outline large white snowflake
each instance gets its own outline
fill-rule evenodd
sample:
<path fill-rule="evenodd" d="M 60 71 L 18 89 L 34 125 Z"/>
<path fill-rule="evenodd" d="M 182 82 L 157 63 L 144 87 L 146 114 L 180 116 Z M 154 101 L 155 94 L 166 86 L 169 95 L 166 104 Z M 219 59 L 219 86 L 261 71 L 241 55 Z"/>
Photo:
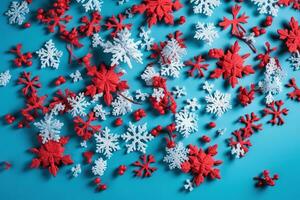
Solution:
<path fill-rule="evenodd" d="M 221 4 L 220 0 L 190 0 L 190 1 L 193 5 L 193 12 L 196 14 L 204 14 L 208 16 L 211 16 L 213 14 L 213 10 Z"/>
<path fill-rule="evenodd" d="M 61 56 L 62 58 L 63 52 L 59 50 L 58 50 L 52 40 L 51 38 L 50 40 L 46 42 L 44 48 L 42 48 L 37 51 L 36 52 L 41 62 L 41 68 L 50 67 L 57 69 L 58 69 L 60 61 Z"/>
<path fill-rule="evenodd" d="M 175 86 L 172 92 L 172 93 L 175 97 L 176 98 L 180 98 L 187 95 L 186 88 L 183 86 L 177 86 L 179 85 Z"/>
<path fill-rule="evenodd" d="M 101 120 L 106 120 L 106 116 L 110 114 L 109 112 L 105 111 L 102 105 L 98 104 L 93 108 L 93 112 L 94 112 L 96 117 L 100 117 Z"/>
<path fill-rule="evenodd" d="M 127 113 L 132 111 L 132 105 L 131 100 L 134 98 L 128 93 L 130 92 L 126 91 L 118 95 L 111 104 L 112 108 L 113 108 L 112 113 L 112 115 L 117 116 L 119 116 L 127 114 Z"/>
<path fill-rule="evenodd" d="M 176 130 L 180 133 L 185 137 L 187 137 L 192 133 L 196 132 L 198 129 L 198 119 L 195 113 L 189 111 L 185 109 L 182 109 L 182 110 L 175 114 L 175 116 Z"/>
<path fill-rule="evenodd" d="M 196 25 L 196 29 L 195 33 L 194 38 L 198 40 L 202 40 L 210 45 L 212 44 L 215 39 L 219 37 L 218 32 L 217 33 L 216 28 L 213 23 L 206 23 L 206 24 L 199 21 Z"/>
<path fill-rule="evenodd" d="M 29 12 L 28 3 L 25 1 L 20 2 L 14 1 L 12 1 L 9 8 L 5 13 L 6 16 L 8 16 L 9 24 L 16 24 L 20 25 L 23 24 L 24 21 L 26 16 Z"/>
<path fill-rule="evenodd" d="M 146 67 L 144 71 L 141 75 L 141 79 L 144 80 L 147 86 L 151 86 L 152 84 L 152 78 L 156 76 L 159 76 L 159 73 L 156 72 L 154 68 L 155 67 L 149 66 L 147 67 Z"/>
<path fill-rule="evenodd" d="M 86 101 L 83 91 L 81 94 L 80 92 L 77 96 L 73 97 L 69 97 L 67 98 L 68 102 L 70 105 L 72 109 L 71 109 L 67 112 L 70 112 L 73 117 L 78 116 L 76 115 L 85 116 L 86 114 L 86 107 L 90 105 L 90 103 Z"/>
<path fill-rule="evenodd" d="M 128 68 L 132 68 L 132 64 L 130 60 L 131 58 L 135 60 L 137 62 L 141 64 L 143 63 L 142 58 L 143 54 L 141 52 L 138 48 L 139 44 L 140 45 L 141 41 L 139 41 L 135 42 L 131 37 L 131 32 L 126 28 L 124 28 L 124 29 L 119 32 L 118 32 L 116 37 L 114 37 L 112 42 L 110 41 L 103 42 L 101 45 L 104 50 L 102 50 L 106 53 L 111 53 L 112 55 L 111 61 L 111 65 L 118 65 L 121 63 L 119 62 L 125 63 L 130 67 Z"/>
<path fill-rule="evenodd" d="M 127 128 L 127 132 L 121 135 L 122 139 L 125 140 L 127 149 L 127 153 L 129 153 L 133 151 L 139 151 L 143 153 L 146 153 L 147 143 L 148 142 L 154 138 L 147 130 L 147 123 L 145 123 L 141 125 L 136 126 L 130 122 L 129 123 L 129 127 Z"/>
<path fill-rule="evenodd" d="M 168 165 L 171 170 L 176 168 L 181 169 L 181 164 L 189 159 L 188 158 L 189 149 L 184 147 L 183 143 L 181 142 L 179 142 L 175 147 L 171 148 L 166 148 L 166 153 L 167 153 L 163 159 L 164 162 L 168 163 Z"/>
<path fill-rule="evenodd" d="M 295 70 L 300 70 L 300 52 L 298 51 L 294 53 L 293 53 L 289 59 L 288 60 L 290 61 L 291 65 L 294 69 Z"/>
<path fill-rule="evenodd" d="M 76 3 L 80 3 L 84 8 L 86 13 L 87 12 L 92 11 L 97 11 L 101 12 L 101 9 L 103 2 L 102 0 L 75 0 L 78 2 Z"/>
<path fill-rule="evenodd" d="M 10 72 L 11 71 L 7 70 L 4 72 L 0 73 L 0 86 L 5 86 L 10 82 L 11 76 Z"/>
<path fill-rule="evenodd" d="M 230 103 L 231 99 L 231 95 L 228 93 L 222 93 L 218 90 L 215 91 L 215 92 L 207 94 L 205 97 L 206 105 L 206 112 L 214 114 L 219 117 L 221 116 L 230 109 L 232 108 L 231 104 Z"/>
<path fill-rule="evenodd" d="M 273 16 L 277 16 L 278 10 L 279 9 L 278 2 L 280 0 L 251 0 L 254 4 L 258 6 L 258 10 L 260 14 L 269 14 Z"/>
<path fill-rule="evenodd" d="M 107 161 L 100 157 L 99 159 L 98 157 L 98 159 L 94 161 L 94 166 L 92 168 L 92 173 L 96 176 L 102 176 L 107 168 Z"/>
<path fill-rule="evenodd" d="M 39 129 L 39 135 L 40 135 L 42 139 L 42 143 L 45 143 L 51 140 L 58 141 L 59 141 L 60 138 L 59 133 L 60 135 L 60 131 L 64 124 L 58 120 L 54 118 L 52 114 L 46 114 L 43 119 L 38 122 L 36 122 L 35 121 L 34 126 Z"/>
<path fill-rule="evenodd" d="M 97 153 L 101 153 L 107 157 L 109 159 L 115 151 L 119 150 L 120 148 L 118 141 L 119 136 L 114 134 L 112 134 L 110 133 L 110 129 L 107 127 L 104 128 L 104 129 L 94 135 L 95 136 L 96 144 L 96 151 Z"/>

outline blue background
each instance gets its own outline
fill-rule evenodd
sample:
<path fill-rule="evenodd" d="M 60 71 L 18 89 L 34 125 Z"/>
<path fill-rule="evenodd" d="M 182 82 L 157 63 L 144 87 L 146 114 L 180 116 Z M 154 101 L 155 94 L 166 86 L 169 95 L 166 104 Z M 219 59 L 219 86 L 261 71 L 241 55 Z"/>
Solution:
<path fill-rule="evenodd" d="M 150 142 L 146 153 L 153 153 L 158 161 L 155 165 L 160 169 L 150 178 L 139 179 L 133 176 L 131 166 L 124 176 L 114 176 L 115 169 L 121 164 L 128 165 L 138 159 L 139 153 L 125 154 L 125 149 L 116 152 L 108 162 L 108 169 L 102 179 L 109 187 L 105 192 L 96 192 L 95 187 L 92 183 L 93 177 L 90 172 L 91 165 L 83 164 L 81 153 L 85 150 L 79 147 L 80 140 L 73 131 L 73 124 L 70 116 L 60 117 L 65 123 L 62 133 L 72 137 L 66 148 L 66 153 L 70 154 L 76 163 L 81 163 L 83 172 L 78 178 L 71 178 L 69 171 L 71 166 L 62 167 L 56 178 L 51 177 L 46 169 L 28 169 L 29 164 L 34 156 L 26 150 L 37 145 L 36 138 L 37 130 L 33 128 L 18 129 L 1 122 L 0 129 L 0 161 L 9 161 L 14 165 L 9 171 L 0 171 L 0 199 L 9 200 L 71 199 L 76 200 L 89 199 L 225 199 L 299 199 L 300 193 L 299 187 L 300 169 L 299 103 L 287 99 L 286 94 L 290 89 L 286 89 L 276 98 L 285 100 L 285 106 L 290 110 L 283 126 L 279 127 L 266 124 L 269 116 L 261 120 L 264 129 L 251 138 L 252 146 L 249 153 L 242 159 L 231 160 L 228 156 L 229 149 L 226 144 L 226 139 L 230 137 L 230 132 L 242 126 L 236 122 L 240 116 L 253 111 L 258 114 L 264 107 L 262 103 L 263 96 L 256 97 L 255 101 L 249 106 L 245 108 L 234 105 L 233 109 L 215 121 L 218 128 L 227 128 L 227 132 L 222 137 L 215 137 L 215 130 L 205 130 L 205 125 L 212 120 L 211 116 L 203 113 L 204 103 L 199 113 L 199 131 L 188 138 L 183 140 L 184 144 L 194 144 L 204 147 L 198 139 L 205 133 L 213 138 L 211 144 L 217 143 L 219 147 L 219 154 L 215 157 L 224 161 L 220 167 L 222 179 L 214 181 L 207 180 L 199 187 L 189 194 L 181 190 L 185 180 L 191 178 L 190 175 L 168 170 L 167 166 L 161 162 L 164 154 L 164 137 L 159 137 Z M 0 118 L 9 113 L 17 113 L 24 105 L 24 101 L 20 91 L 21 87 L 16 84 L 16 80 L 23 70 L 32 72 L 34 76 L 39 74 L 43 88 L 38 91 L 40 95 L 48 94 L 50 98 L 58 88 L 53 86 L 53 80 L 60 75 L 68 75 L 77 69 L 83 72 L 83 67 L 75 64 L 67 64 L 68 55 L 64 43 L 53 34 L 48 34 L 44 26 L 34 21 L 31 28 L 25 30 L 8 24 L 5 16 L 0 16 L 1 55 L 0 64 L 0 72 L 10 68 L 12 75 L 12 80 L 7 87 L 0 88 Z M 153 26 L 151 35 L 158 41 L 163 41 L 168 33 L 173 32 L 178 29 L 184 33 L 188 50 L 185 60 L 199 54 L 205 54 L 210 47 L 198 41 L 193 39 L 194 25 L 198 20 L 217 24 L 224 15 L 230 17 L 229 9 L 235 3 L 229 2 L 223 4 L 215 10 L 212 17 L 192 14 L 192 6 L 185 1 L 185 7 L 179 11 L 175 12 L 175 19 L 182 15 L 187 16 L 187 23 L 182 26 L 171 26 L 157 25 Z M 34 59 L 32 67 L 15 68 L 10 61 L 15 57 L 6 51 L 18 43 L 22 43 L 24 51 L 37 51 L 46 41 L 52 38 L 58 48 L 65 52 L 58 70 L 46 69 L 40 69 L 38 59 Z M 289 8 L 282 8 L 279 12 L 272 26 L 267 29 L 267 34 L 257 39 L 256 46 L 259 52 L 263 52 L 264 41 L 270 41 L 272 46 L 279 46 L 278 53 L 282 66 L 288 73 L 286 83 L 289 77 L 299 77 L 299 72 L 294 72 L 286 60 L 289 56 L 281 41 L 276 38 L 276 30 L 284 26 L 293 15 L 299 20 L 299 12 Z M 195 97 L 203 100 L 205 93 L 200 88 L 205 79 L 187 78 L 186 73 L 187 69 L 182 69 L 180 79 L 167 81 L 169 88 L 179 84 L 186 85 L 188 96 L 177 100 L 179 109 L 183 105 L 184 99 Z M 131 93 L 140 88 L 144 91 L 149 91 L 138 78 L 148 62 L 147 57 L 150 53 L 144 52 L 144 64 L 134 64 L 134 68 L 123 77 L 129 81 Z M 278 173 L 280 178 L 275 187 L 264 189 L 255 188 L 252 178 L 265 169 L 269 169 L 272 173 Z M 249 23 L 244 26 L 247 30 L 257 25 L 266 17 L 257 15 L 256 6 L 247 2 L 243 4 L 242 12 L 246 12 L 250 16 Z M 106 17 L 122 12 L 136 1 L 120 6 L 114 1 L 103 0 L 102 15 Z M 158 116 L 152 112 L 148 111 L 148 116 L 139 123 L 148 122 L 149 130 L 158 124 L 165 125 L 173 121 L 172 115 Z M 234 43 L 235 39 L 231 37 L 228 30 L 223 31 L 218 27 L 220 38 L 213 43 L 213 47 L 225 48 Z M 74 3 L 69 12 L 74 18 L 67 28 L 78 24 L 78 19 L 85 14 L 83 9 Z M 122 134 L 132 115 L 128 115 L 123 118 L 125 126 L 113 129 L 111 118 L 104 122 L 98 122 L 103 126 L 109 126 L 114 133 Z M 262 74 L 258 73 L 241 79 L 239 85 L 247 86 L 262 79 Z M 145 21 L 143 16 L 138 15 L 126 22 L 133 22 L 133 35 L 136 39 L 138 35 L 137 29 Z M 59 88 L 70 88 L 77 92 L 82 91 L 88 80 L 73 84 L 69 81 Z M 231 93 L 234 98 L 238 88 L 232 89 L 223 85 L 224 81 L 219 79 L 214 81 L 216 88 L 222 91 Z M 107 62 L 108 56 L 102 54 L 100 50 L 93 50 L 95 63 Z M 75 55 L 81 56 L 87 53 L 91 41 L 86 38 L 81 41 L 86 45 L 82 49 L 76 50 Z M 30 6 L 31 10 L 49 5 L 49 1 L 36 1 Z M 8 7 L 9 0 L 1 0 L 0 13 L 4 13 Z M 258 63 L 253 54 L 245 62 L 252 64 L 256 69 Z M 215 60 L 209 60 L 209 70 L 205 72 L 206 78 L 215 65 Z M 240 53 L 246 53 L 251 51 L 244 43 L 240 43 L 242 47 Z M 101 35 L 107 35 L 108 31 L 102 31 Z M 148 104 L 142 107 L 150 110 Z M 88 149 L 95 148 L 90 144 Z M 30 16 L 34 18 L 33 11 Z"/>

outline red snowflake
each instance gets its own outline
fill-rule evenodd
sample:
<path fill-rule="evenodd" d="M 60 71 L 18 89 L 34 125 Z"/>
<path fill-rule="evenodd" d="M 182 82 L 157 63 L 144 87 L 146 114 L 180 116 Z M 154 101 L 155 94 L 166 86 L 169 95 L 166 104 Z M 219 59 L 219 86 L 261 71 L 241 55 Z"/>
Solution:
<path fill-rule="evenodd" d="M 91 20 L 86 16 L 82 17 L 80 21 L 85 24 L 78 27 L 79 32 L 85 35 L 86 36 L 90 36 L 95 33 L 99 32 L 101 28 L 100 23 L 101 18 L 102 18 L 99 12 L 94 12 L 93 11 Z"/>
<path fill-rule="evenodd" d="M 73 164 L 73 162 L 70 155 L 64 155 L 64 147 L 68 142 L 69 138 L 67 137 L 61 137 L 59 141 L 55 141 L 51 140 L 44 144 L 42 144 L 42 140 L 41 137 L 38 137 L 38 140 L 41 145 L 39 148 L 31 148 L 30 151 L 38 156 L 36 157 L 38 158 L 34 158 L 31 163 L 30 168 L 37 168 L 41 166 L 44 168 L 48 168 L 49 172 L 55 177 L 59 169 L 59 166 L 64 165 L 68 165 Z"/>
<path fill-rule="evenodd" d="M 250 104 L 251 104 L 254 99 L 255 93 L 255 84 L 251 84 L 250 86 L 250 90 L 248 90 L 245 88 L 241 86 L 238 91 L 239 92 L 238 97 L 238 101 L 242 104 L 240 105 L 246 106 Z"/>
<path fill-rule="evenodd" d="M 286 7 L 288 6 L 293 5 L 292 7 L 297 10 L 300 10 L 300 0 L 279 0 L 278 3 L 278 4 L 282 6 L 286 6 Z"/>
<path fill-rule="evenodd" d="M 247 138 L 251 136 L 254 132 L 254 131 L 258 131 L 262 130 L 262 124 L 253 124 L 256 122 L 260 120 L 260 118 L 256 116 L 254 112 L 253 112 L 249 115 L 250 114 L 246 114 L 245 116 L 240 117 L 240 120 L 238 120 L 246 126 L 240 129 L 242 131 L 244 139 L 245 138 Z"/>
<path fill-rule="evenodd" d="M 252 145 L 250 141 L 251 140 L 245 140 L 245 137 L 242 136 L 242 132 L 239 130 L 232 132 L 233 136 L 234 134 L 235 140 L 232 136 L 229 140 L 229 146 L 232 148 L 236 148 L 239 143 L 241 149 L 244 151 L 243 155 L 239 155 L 242 156 L 244 156 L 249 150 L 248 148 Z"/>
<path fill-rule="evenodd" d="M 21 48 L 22 50 L 22 44 L 17 44 L 16 48 L 11 49 L 10 52 L 16 54 L 17 57 L 13 60 L 14 64 L 18 67 L 21 67 L 22 65 L 31 66 L 32 64 L 32 60 L 31 62 L 32 56 L 33 55 L 29 52 L 25 53 L 22 53 Z"/>
<path fill-rule="evenodd" d="M 297 99 L 295 100 L 300 101 L 300 90 L 297 85 L 296 82 L 295 78 L 292 78 L 286 86 L 289 88 L 294 88 L 294 91 L 289 93 L 288 92 L 288 97 L 292 99 Z"/>
<path fill-rule="evenodd" d="M 209 64 L 200 64 L 206 60 L 204 59 L 203 59 L 201 55 L 199 55 L 194 57 L 195 62 L 189 61 L 184 62 L 184 63 L 186 66 L 190 66 L 193 68 L 189 70 L 188 71 L 189 76 L 193 76 L 194 71 L 198 71 L 198 77 L 203 77 L 204 75 L 203 70 L 207 70 L 207 66 L 208 68 Z"/>
<path fill-rule="evenodd" d="M 262 53 L 258 54 L 257 59 L 260 60 L 259 67 L 259 68 L 263 68 L 268 64 L 271 57 L 270 55 L 271 53 L 272 52 L 277 50 L 277 47 L 271 48 L 270 44 L 271 43 L 267 42 L 265 44 L 266 49 L 265 53 Z M 276 59 L 275 57 L 276 61 L 278 61 L 277 58 Z"/>
<path fill-rule="evenodd" d="M 252 65 L 248 65 L 244 66 L 244 61 L 250 54 L 239 55 L 238 53 L 240 49 L 240 47 L 237 41 L 236 41 L 232 47 L 225 53 L 222 49 L 213 49 L 209 50 L 209 56 L 212 58 L 219 59 L 218 63 L 217 64 L 219 68 L 215 69 L 210 76 L 210 78 L 219 78 L 222 74 L 223 78 L 223 79 L 227 79 L 232 87 L 233 88 L 235 87 L 238 82 L 238 79 L 245 75 L 253 74 L 255 72 L 251 66 Z"/>
<path fill-rule="evenodd" d="M 64 93 L 60 90 L 59 89 L 56 93 L 57 96 L 54 96 L 53 99 L 49 105 L 49 108 L 52 109 L 58 104 L 60 103 L 65 106 L 64 110 L 60 111 L 61 114 L 63 114 L 70 110 L 72 107 L 69 103 L 68 98 L 75 97 L 76 95 L 75 93 L 68 89 L 66 89 Z"/>
<path fill-rule="evenodd" d="M 183 7 L 179 0 L 174 0 L 176 1 L 170 0 L 143 0 L 141 4 L 137 5 L 134 5 L 131 10 L 133 14 L 137 13 L 142 14 L 146 13 L 148 26 L 150 27 L 153 25 L 157 24 L 158 21 L 162 21 L 162 20 L 167 24 L 174 24 L 174 18 L 172 15 L 173 12 Z"/>
<path fill-rule="evenodd" d="M 108 105 L 110 105 L 113 99 L 112 94 L 113 93 L 124 90 L 128 88 L 127 82 L 125 81 L 120 81 L 120 77 L 124 74 L 120 72 L 118 73 L 115 72 L 115 67 L 112 67 L 108 68 L 105 64 L 101 64 L 99 69 L 98 70 L 96 66 L 86 66 L 87 71 L 87 75 L 92 77 L 92 84 L 87 86 L 86 89 L 86 95 L 94 96 L 96 94 L 103 93 L 104 98 L 104 102 Z"/>
<path fill-rule="evenodd" d="M 205 151 L 200 148 L 199 149 L 195 146 L 191 145 L 189 145 L 189 160 L 182 163 L 181 166 L 181 170 L 185 173 L 191 173 L 193 176 L 193 182 L 198 186 L 202 183 L 204 182 L 204 178 L 206 177 L 210 177 L 212 179 L 219 179 L 221 178 L 219 169 L 213 167 L 222 164 L 222 160 L 215 160 L 214 157 L 217 153 L 217 149 L 218 145 L 216 144 L 212 146 L 211 146 Z"/>
<path fill-rule="evenodd" d="M 18 84 L 23 84 L 24 86 L 22 90 L 22 92 L 25 96 L 26 95 L 29 93 L 35 93 L 37 92 L 36 88 L 40 88 L 41 86 L 41 84 L 39 82 L 39 78 L 40 77 L 36 76 L 31 79 L 31 73 L 29 72 L 23 72 L 21 76 L 20 76 L 18 80 Z"/>
<path fill-rule="evenodd" d="M 290 29 L 281 29 L 277 30 L 278 33 L 280 37 L 279 37 L 281 40 L 285 40 L 285 43 L 287 47 L 289 52 L 295 52 L 300 51 L 300 27 L 297 20 L 296 21 L 294 17 L 292 17 L 289 23 Z"/>
<path fill-rule="evenodd" d="M 155 170 L 156 172 L 157 168 L 155 167 L 151 167 L 150 165 L 151 163 L 155 163 L 155 159 L 153 155 L 143 155 L 139 158 L 141 159 L 141 163 L 140 161 L 135 161 L 132 165 L 140 168 L 139 169 L 132 172 L 134 172 L 136 176 L 143 177 L 150 177 Z"/>
<path fill-rule="evenodd" d="M 88 115 L 88 117 L 87 121 L 83 120 L 80 116 L 76 116 L 73 121 L 74 121 L 74 129 L 78 136 L 79 136 L 84 140 L 89 140 L 93 135 L 95 133 L 99 131 L 101 127 L 100 125 L 91 125 L 92 122 L 97 120 L 97 119 L 94 114 L 94 112 L 90 112 Z"/>
<path fill-rule="evenodd" d="M 124 28 L 128 28 L 126 29 L 130 30 L 132 26 L 132 24 L 123 24 L 123 22 L 126 18 L 127 17 L 121 14 L 119 14 L 116 18 L 114 15 L 108 19 L 105 25 L 108 30 L 113 29 L 115 30 L 111 33 L 112 38 L 113 37 L 115 37 L 119 31 L 123 30 Z"/>
<path fill-rule="evenodd" d="M 79 42 L 79 36 L 78 32 L 76 28 L 74 28 L 70 31 L 64 30 L 60 32 L 60 38 L 73 46 L 80 48 L 84 45 Z M 69 56 L 72 56 L 72 51 L 70 53 L 71 55 Z"/>
<path fill-rule="evenodd" d="M 281 100 L 277 101 L 267 104 L 266 108 L 263 110 L 264 116 L 268 115 L 272 115 L 272 119 L 267 122 L 271 123 L 273 125 L 280 125 L 284 124 L 284 119 L 283 121 L 282 115 L 287 115 L 288 113 L 288 109 L 284 108 L 282 109 L 283 104 L 284 106 L 284 102 Z"/>
<path fill-rule="evenodd" d="M 271 186 L 275 186 L 275 181 L 279 179 L 279 175 L 278 174 L 274 174 L 272 178 L 270 175 L 270 172 L 268 170 L 264 170 L 262 174 L 261 175 L 261 176 L 256 177 L 252 178 L 257 181 L 256 186 L 259 187 Z"/>

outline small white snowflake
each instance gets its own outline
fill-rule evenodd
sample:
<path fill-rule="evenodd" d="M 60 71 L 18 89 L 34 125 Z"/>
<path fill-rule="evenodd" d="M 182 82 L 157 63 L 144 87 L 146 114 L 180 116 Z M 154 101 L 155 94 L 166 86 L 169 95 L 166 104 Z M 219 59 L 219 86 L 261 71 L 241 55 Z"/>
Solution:
<path fill-rule="evenodd" d="M 177 168 L 177 169 L 181 169 L 181 164 L 189 159 L 188 158 L 189 149 L 185 148 L 182 142 L 179 142 L 175 147 L 171 148 L 166 148 L 166 154 L 163 159 L 164 162 L 168 163 L 168 165 L 171 170 Z"/>
<path fill-rule="evenodd" d="M 0 86 L 5 86 L 9 83 L 11 79 L 11 75 L 9 70 L 5 70 L 7 71 L 0 73 Z"/>
<path fill-rule="evenodd" d="M 81 74 L 79 70 L 76 70 L 76 71 L 70 74 L 70 78 L 71 78 L 73 82 L 77 82 L 82 80 L 83 79 Z"/>
<path fill-rule="evenodd" d="M 234 154 L 236 158 L 240 158 L 244 156 L 245 155 L 245 151 L 241 148 L 241 144 L 239 143 L 235 144 L 237 145 L 232 146 L 231 153 L 233 156 Z"/>
<path fill-rule="evenodd" d="M 300 52 L 298 51 L 294 53 L 293 53 L 289 59 L 288 60 L 290 61 L 291 65 L 294 69 L 295 70 L 300 70 Z"/>
<path fill-rule="evenodd" d="M 96 117 L 100 117 L 101 120 L 106 120 L 106 116 L 110 114 L 109 112 L 105 111 L 102 105 L 98 104 L 93 108 L 93 112 L 94 112 Z"/>
<path fill-rule="evenodd" d="M 65 110 L 65 105 L 64 104 L 60 102 L 61 103 L 56 104 L 51 110 L 51 114 L 56 115 L 60 114 L 58 113 Z"/>
<path fill-rule="evenodd" d="M 147 130 L 147 123 L 145 123 L 141 125 L 136 126 L 130 122 L 129 121 L 129 125 L 127 129 L 127 132 L 121 135 L 121 138 L 127 143 L 126 145 L 127 151 L 125 152 L 129 153 L 135 151 L 139 151 L 143 153 L 146 153 L 147 143 L 148 142 L 154 138 Z"/>
<path fill-rule="evenodd" d="M 71 168 L 71 172 L 73 177 L 78 177 L 79 173 L 80 175 L 82 171 L 81 169 L 81 165 L 79 164 L 77 164 Z"/>
<path fill-rule="evenodd" d="M 92 173 L 96 176 L 102 176 L 106 170 L 107 168 L 107 161 L 102 159 L 101 157 L 99 158 L 98 159 L 94 161 L 94 166 L 92 168 Z"/>
<path fill-rule="evenodd" d="M 129 2 L 129 0 L 118 0 L 118 4 L 120 5 L 124 5 L 122 4 Z"/>
<path fill-rule="evenodd" d="M 219 136 L 224 135 L 224 133 L 228 130 L 225 128 L 221 128 L 223 129 L 219 129 L 216 131 Z"/>
<path fill-rule="evenodd" d="M 188 137 L 190 134 L 195 132 L 198 131 L 198 119 L 195 113 L 189 111 L 185 109 L 182 109 L 182 110 L 175 114 L 175 116 L 176 130 L 184 136 L 182 137 Z"/>
<path fill-rule="evenodd" d="M 41 136 L 43 145 L 45 143 L 46 143 L 51 140 L 58 141 L 59 141 L 60 138 L 59 133 L 60 135 L 60 131 L 64 124 L 58 120 L 54 118 L 52 114 L 46 114 L 43 119 L 38 122 L 36 122 L 35 121 L 34 126 L 39 129 L 39 135 Z"/>
<path fill-rule="evenodd" d="M 147 93 L 140 92 L 142 91 L 139 89 L 135 91 L 135 99 L 139 100 L 144 101 L 149 97 L 149 94 Z"/>
<path fill-rule="evenodd" d="M 255 35 L 252 31 L 250 34 L 246 34 L 241 38 L 244 40 L 248 43 L 253 45 L 254 44 L 256 43 L 255 36 Z"/>
<path fill-rule="evenodd" d="M 91 103 L 95 103 L 99 101 L 102 96 L 103 98 L 103 93 L 99 93 L 95 94 L 93 97 L 92 95 L 92 99 Z"/>
<path fill-rule="evenodd" d="M 278 10 L 279 9 L 278 2 L 280 0 L 251 0 L 254 4 L 258 6 L 258 10 L 260 14 L 269 14 L 273 16 L 277 16 Z"/>
<path fill-rule="evenodd" d="M 169 62 L 171 63 L 167 63 L 161 64 L 161 68 L 160 73 L 162 76 L 167 76 L 171 77 L 178 78 L 180 74 L 180 71 L 184 65 L 183 62 Z"/>
<path fill-rule="evenodd" d="M 131 9 L 132 8 L 128 8 L 125 10 L 125 14 L 128 19 L 132 18 L 133 16 Z"/>
<path fill-rule="evenodd" d="M 196 31 L 194 37 L 194 38 L 198 40 L 202 40 L 207 43 L 209 44 L 207 45 L 212 45 L 213 41 L 217 38 L 219 37 L 218 33 L 214 24 L 212 23 L 206 23 L 206 24 L 199 21 L 196 25 Z"/>
<path fill-rule="evenodd" d="M 85 140 L 81 142 L 80 145 L 82 148 L 87 148 L 87 141 Z"/>
<path fill-rule="evenodd" d="M 96 152 L 99 153 L 103 154 L 105 156 L 109 159 L 115 151 L 119 150 L 120 148 L 118 141 L 119 136 L 114 134 L 112 134 L 110 133 L 110 129 L 107 127 L 104 128 L 104 129 L 94 135 L 95 136 L 96 144 Z"/>
<path fill-rule="evenodd" d="M 186 104 L 184 108 L 191 111 L 195 111 L 201 108 L 201 105 L 199 104 L 197 99 L 195 98 L 191 98 L 193 99 L 187 99 L 186 102 L 187 106 Z"/>
<path fill-rule="evenodd" d="M 194 186 L 193 182 L 189 179 L 186 179 L 184 186 L 184 189 L 189 191 L 189 192 L 193 191 L 194 187 Z"/>
<path fill-rule="evenodd" d="M 153 92 L 151 96 L 156 99 L 157 102 L 160 102 L 162 98 L 163 98 L 165 94 L 164 93 L 164 89 L 162 88 L 155 88 L 154 87 Z"/>
<path fill-rule="evenodd" d="M 172 93 L 175 97 L 176 98 L 180 98 L 187 95 L 186 90 L 184 86 L 175 86 L 172 92 Z"/>
<path fill-rule="evenodd" d="M 61 56 L 62 58 L 63 52 L 58 50 L 52 40 L 51 38 L 50 40 L 45 43 L 45 46 L 37 51 L 36 52 L 41 62 L 41 68 L 50 67 L 55 68 L 53 69 L 58 69 L 60 62 L 60 61 Z"/>
<path fill-rule="evenodd" d="M 193 12 L 196 14 L 204 14 L 208 16 L 211 16 L 213 14 L 213 10 L 221 4 L 220 0 L 190 0 L 191 3 L 193 3 Z"/>
<path fill-rule="evenodd" d="M 78 4 L 79 3 L 82 4 L 83 8 L 84 6 L 85 12 L 93 11 L 96 11 L 101 12 L 101 9 L 103 2 L 102 0 L 76 0 Z"/>
<path fill-rule="evenodd" d="M 144 48 L 149 51 L 149 49 L 150 51 L 153 43 L 154 43 L 154 39 L 150 36 L 151 30 L 152 29 L 149 29 L 145 30 L 147 29 L 143 26 L 139 28 L 141 29 L 140 30 L 139 37 L 142 39 L 141 48 Z"/>
<path fill-rule="evenodd" d="M 202 87 L 202 89 L 209 93 L 211 93 L 214 87 L 214 85 L 209 83 L 208 81 L 205 81 Z"/>
<path fill-rule="evenodd" d="M 101 47 L 103 43 L 103 40 L 98 33 L 96 33 L 92 35 L 92 47 L 94 48 Z"/>
<path fill-rule="evenodd" d="M 77 96 L 73 97 L 69 97 L 67 98 L 68 102 L 72 108 L 68 112 L 74 117 L 78 115 L 82 116 L 86 116 L 86 107 L 90 105 L 90 103 L 86 101 L 83 91 L 81 94 L 80 92 Z"/>
<path fill-rule="evenodd" d="M 228 93 L 222 93 L 218 90 L 217 90 L 213 93 L 209 93 L 209 94 L 205 96 L 206 106 L 206 112 L 214 114 L 219 117 L 221 116 L 230 109 L 232 108 L 232 105 L 230 103 L 231 99 L 231 95 Z"/>
<path fill-rule="evenodd" d="M 159 75 L 155 70 L 154 67 L 150 66 L 146 67 L 144 71 L 141 75 L 141 79 L 144 80 L 147 86 L 151 86 L 152 84 L 152 78 L 156 76 L 160 76 Z"/>
<path fill-rule="evenodd" d="M 26 16 L 29 12 L 28 4 L 27 1 L 18 2 L 16 1 L 12 1 L 9 7 L 9 8 L 5 13 L 6 17 L 7 15 L 8 17 L 9 24 L 15 24 L 22 25 L 24 21 Z"/>
<path fill-rule="evenodd" d="M 134 99 L 132 98 L 134 97 L 130 96 L 128 91 L 125 91 L 118 95 L 111 104 L 112 108 L 113 108 L 112 113 L 113 116 L 119 116 L 124 115 L 132 111 L 132 104 L 130 100 Z"/>

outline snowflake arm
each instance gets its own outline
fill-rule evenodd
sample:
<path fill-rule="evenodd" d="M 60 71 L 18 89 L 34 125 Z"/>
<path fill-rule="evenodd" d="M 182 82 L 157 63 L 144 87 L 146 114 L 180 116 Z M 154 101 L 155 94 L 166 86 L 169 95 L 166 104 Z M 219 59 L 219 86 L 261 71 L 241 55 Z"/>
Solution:
<path fill-rule="evenodd" d="M 142 91 L 139 89 L 135 91 L 135 99 L 139 100 L 144 101 L 149 97 L 149 94 L 147 93 L 140 92 Z"/>

